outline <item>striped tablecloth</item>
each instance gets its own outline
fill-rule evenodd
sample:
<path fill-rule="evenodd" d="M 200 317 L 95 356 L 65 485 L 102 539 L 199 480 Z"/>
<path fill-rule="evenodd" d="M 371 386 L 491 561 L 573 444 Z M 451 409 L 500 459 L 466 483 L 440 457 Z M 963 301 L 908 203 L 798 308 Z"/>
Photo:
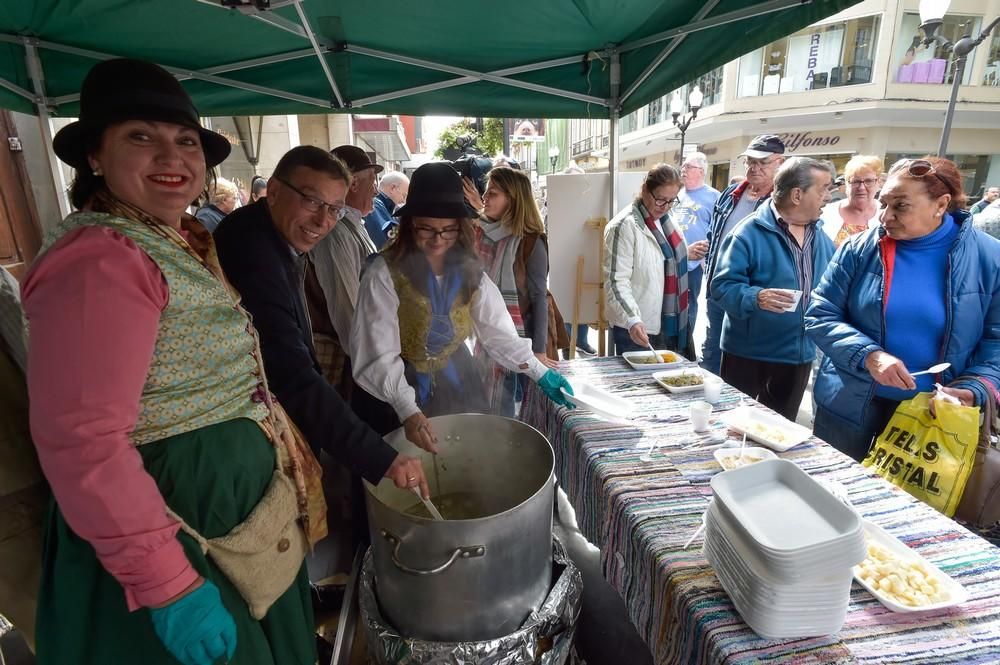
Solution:
<path fill-rule="evenodd" d="M 760 638 L 744 624 L 703 556 L 700 535 L 686 551 L 681 547 L 696 530 L 711 493 L 709 480 L 719 470 L 710 450 L 683 449 L 694 437 L 689 422 L 669 423 L 670 416 L 688 414 L 690 403 L 702 398 L 699 392 L 671 396 L 650 379 L 651 370 L 633 370 L 620 357 L 567 361 L 561 369 L 572 381 L 584 381 L 630 399 L 635 406 L 627 424 L 610 424 L 583 411 L 558 408 L 535 389 L 528 391 L 520 417 L 546 434 L 555 448 L 557 477 L 575 509 L 581 533 L 601 549 L 604 576 L 625 600 L 630 617 L 659 663 L 755 664 L 764 662 L 801 663 L 963 663 L 1000 663 L 1000 550 L 881 479 L 815 437 L 779 456 L 793 461 L 815 477 L 839 482 L 848 489 L 850 502 L 866 518 L 883 527 L 967 587 L 970 599 L 959 607 L 929 613 L 905 614 L 892 613 L 856 583 L 846 621 L 838 635 L 776 642 Z M 726 385 L 715 415 L 738 404 L 742 394 Z"/>

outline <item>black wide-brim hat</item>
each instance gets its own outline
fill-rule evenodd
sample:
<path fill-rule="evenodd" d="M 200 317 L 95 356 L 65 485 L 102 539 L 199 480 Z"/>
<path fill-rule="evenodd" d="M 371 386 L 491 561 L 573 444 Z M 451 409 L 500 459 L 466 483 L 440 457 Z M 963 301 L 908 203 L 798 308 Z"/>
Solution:
<path fill-rule="evenodd" d="M 475 218 L 479 214 L 466 203 L 461 176 L 449 162 L 440 161 L 427 163 L 417 168 L 412 174 L 406 201 L 403 205 L 396 209 L 393 215 L 400 218 L 407 217 L 462 218 Z"/>
<path fill-rule="evenodd" d="M 197 130 L 200 136 L 207 167 L 211 168 L 224 161 L 231 151 L 231 144 L 225 137 L 201 126 L 198 113 L 190 97 L 175 77 L 158 65 L 134 59 L 111 59 L 95 65 L 86 76 L 81 89 L 79 120 L 64 127 L 53 137 L 53 150 L 61 160 L 78 170 L 89 170 L 88 154 L 98 146 L 101 134 L 109 125 L 130 120 L 144 120 L 171 123 Z"/>

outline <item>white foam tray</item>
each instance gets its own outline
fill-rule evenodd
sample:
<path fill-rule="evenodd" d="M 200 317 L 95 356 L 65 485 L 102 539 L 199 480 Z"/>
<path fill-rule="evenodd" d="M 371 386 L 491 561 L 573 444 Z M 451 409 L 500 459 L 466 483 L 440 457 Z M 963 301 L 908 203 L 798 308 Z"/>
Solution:
<path fill-rule="evenodd" d="M 633 362 L 637 358 L 643 358 L 650 359 L 653 354 L 649 351 L 632 351 L 622 353 L 622 357 L 633 369 L 642 370 L 661 370 L 678 367 L 688 361 L 680 354 L 676 352 L 667 350 L 657 350 L 656 353 L 661 354 L 669 353 L 677 357 L 676 362 L 662 363 L 643 363 Z"/>
<path fill-rule="evenodd" d="M 769 413 L 749 406 L 744 406 L 726 412 L 722 415 L 721 419 L 727 426 L 768 447 L 778 452 L 784 452 L 805 441 L 812 435 L 811 431 L 778 415 Z M 760 424 L 774 431 L 774 436 L 769 432 L 765 434 L 754 428 Z"/>
<path fill-rule="evenodd" d="M 574 391 L 572 395 L 563 390 L 563 395 L 576 406 L 587 410 L 603 419 L 618 423 L 627 423 L 633 406 L 627 399 L 614 395 L 591 384 L 580 380 L 574 380 L 570 382 Z"/>
<path fill-rule="evenodd" d="M 654 372 L 650 377 L 669 392 L 675 394 L 679 394 L 698 391 L 702 391 L 704 387 L 703 383 L 687 386 L 672 386 L 664 382 L 664 379 L 675 376 L 687 375 L 696 376 L 703 379 L 703 375 L 700 369 L 696 368 L 689 368 L 685 369 L 678 369 Z"/>

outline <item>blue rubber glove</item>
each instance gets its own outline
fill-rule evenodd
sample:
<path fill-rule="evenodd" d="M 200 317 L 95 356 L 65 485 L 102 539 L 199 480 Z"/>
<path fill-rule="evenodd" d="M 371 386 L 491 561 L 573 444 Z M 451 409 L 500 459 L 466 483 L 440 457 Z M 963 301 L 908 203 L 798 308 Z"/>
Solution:
<path fill-rule="evenodd" d="M 184 665 L 213 665 L 224 656 L 227 660 L 232 658 L 237 644 L 236 626 L 232 617 L 221 601 L 219 590 L 211 581 L 205 580 L 201 586 L 167 606 L 150 610 L 155 632 L 168 651 Z"/>
<path fill-rule="evenodd" d="M 575 405 L 568 401 L 562 393 L 560 389 L 564 389 L 568 394 L 574 394 L 571 384 L 559 373 L 553 369 L 549 369 L 537 382 L 540 387 L 551 400 L 557 404 L 570 408 L 575 408 Z"/>

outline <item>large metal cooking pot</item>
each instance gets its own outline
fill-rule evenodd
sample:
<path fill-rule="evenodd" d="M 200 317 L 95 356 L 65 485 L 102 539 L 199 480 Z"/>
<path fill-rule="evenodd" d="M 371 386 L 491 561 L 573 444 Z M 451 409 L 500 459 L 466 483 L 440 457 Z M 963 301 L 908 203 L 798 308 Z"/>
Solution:
<path fill-rule="evenodd" d="M 365 483 L 378 600 L 386 620 L 404 636 L 435 641 L 481 641 L 513 633 L 544 600 L 552 583 L 552 523 L 554 454 L 546 438 L 534 428 L 512 419 L 489 415 L 465 414 L 430 418 L 438 440 L 439 455 L 428 454 L 407 441 L 402 427 L 385 438 L 398 451 L 422 459 L 433 498 L 471 492 L 486 498 L 494 513 L 479 518 L 436 521 L 403 513 L 420 501 L 411 491 L 398 489 L 389 478 L 375 486 Z"/>

